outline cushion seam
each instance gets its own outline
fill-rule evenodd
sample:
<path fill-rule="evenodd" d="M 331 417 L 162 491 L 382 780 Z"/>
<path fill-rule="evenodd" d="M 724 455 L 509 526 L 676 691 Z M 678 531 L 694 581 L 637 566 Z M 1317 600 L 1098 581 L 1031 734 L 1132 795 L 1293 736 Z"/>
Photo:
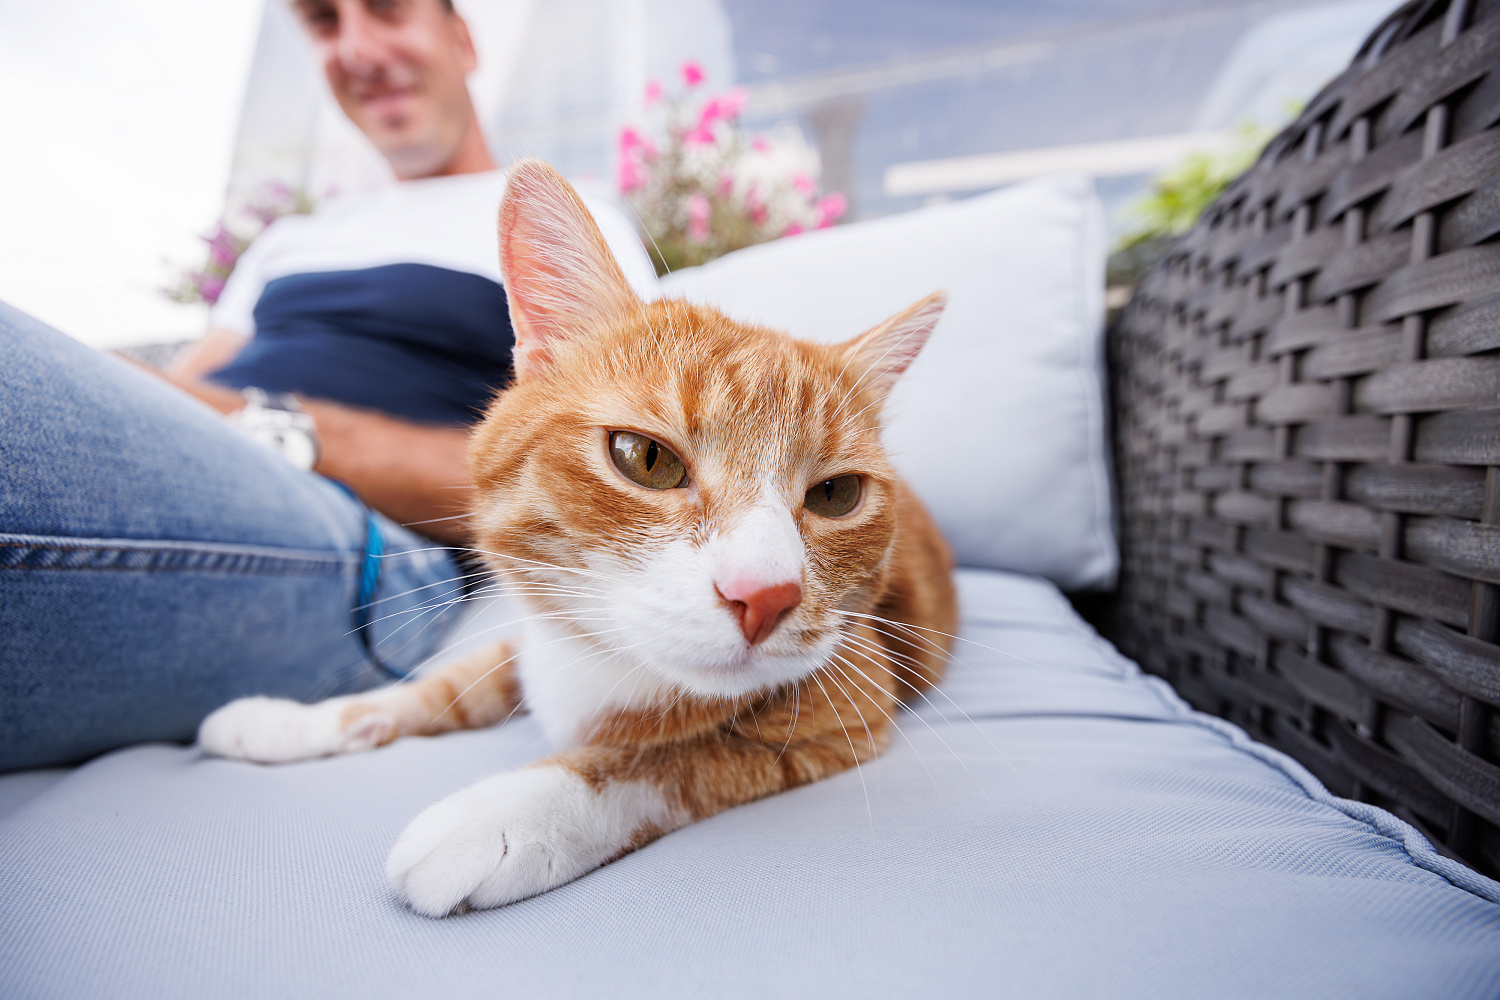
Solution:
<path fill-rule="evenodd" d="M 1415 866 L 1438 876 L 1457 888 L 1492 903 L 1500 904 L 1500 884 L 1476 871 L 1439 854 L 1422 834 L 1409 824 L 1377 806 L 1336 796 L 1302 765 L 1283 752 L 1254 740 L 1240 727 L 1228 721 L 1204 714 L 1189 706 L 1164 679 L 1149 675 L 1095 631 L 1089 628 L 1087 638 L 1120 666 L 1122 678 L 1132 678 L 1147 685 L 1175 720 L 1213 732 L 1235 749 L 1279 771 L 1301 790 L 1308 799 L 1330 807 L 1367 827 L 1380 836 L 1395 843 Z"/>
<path fill-rule="evenodd" d="M 1083 586 L 1107 587 L 1112 585 L 1118 572 L 1118 557 L 1113 527 L 1112 495 L 1107 450 L 1103 445 L 1109 431 L 1103 414 L 1104 382 L 1100 364 L 1103 347 L 1103 315 L 1090 316 L 1087 299 L 1094 297 L 1092 292 L 1077 293 L 1077 289 L 1090 289 L 1095 276 L 1079 273 L 1074 282 L 1078 329 L 1083 333 L 1079 340 L 1079 365 L 1077 371 L 1086 408 L 1088 468 L 1093 502 L 1092 523 L 1098 557 L 1102 558 L 1104 572 L 1101 579 L 1082 581 Z M 1072 227 L 1078 250 L 1074 257 L 1078 270 L 1089 269 L 1090 235 L 1099 236 L 1096 218 L 1092 218 L 1093 201 L 1097 196 L 1091 182 L 1083 181 L 1091 198 L 1086 198 L 1081 223 Z M 1105 280 L 1101 272 L 1097 276 L 1100 287 Z"/>

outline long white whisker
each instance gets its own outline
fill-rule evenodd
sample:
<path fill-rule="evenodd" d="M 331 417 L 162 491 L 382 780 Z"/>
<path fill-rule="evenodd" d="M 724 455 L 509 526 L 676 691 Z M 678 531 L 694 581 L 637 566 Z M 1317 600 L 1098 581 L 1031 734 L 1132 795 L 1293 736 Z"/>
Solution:
<path fill-rule="evenodd" d="M 933 685 L 930 689 L 935 693 L 940 695 L 961 714 L 968 723 L 989 743 L 992 748 L 1037 804 L 1050 821 L 1054 820 L 1044 801 L 1035 791 L 1016 767 L 1007 754 L 1004 753 L 979 723 L 975 720 L 949 695 L 938 686 Z M 928 697 L 924 691 L 918 689 L 913 686 L 913 690 L 930 706 L 941 713 Z M 859 616 L 863 617 L 873 617 L 880 621 L 895 625 L 902 624 L 886 619 L 881 619 L 876 616 Z M 985 792 L 987 799 L 989 793 Z M 906 666 L 908 670 L 913 669 Z"/>
<path fill-rule="evenodd" d="M 472 512 L 467 511 L 462 513 L 440 517 L 414 521 L 400 522 L 402 527 L 410 528 L 418 526 L 443 522 L 467 518 L 472 516 Z"/>
<path fill-rule="evenodd" d="M 919 750 L 892 714 L 872 698 L 872 706 L 883 715 L 891 726 L 907 743 L 931 780 L 942 798 L 946 799 L 942 792 L 941 786 L 927 765 Z M 837 653 L 832 656 L 834 661 L 848 667 L 873 684 L 877 683 L 850 661 Z M 834 667 L 858 690 L 864 691 L 855 680 L 840 666 Z M 884 690 L 877 685 L 877 689 Z"/>
<path fill-rule="evenodd" d="M 522 652 L 518 651 L 490 668 L 477 678 L 454 698 L 447 706 L 430 720 L 434 722 L 453 707 L 467 693 L 500 668 L 519 658 Z M 532 649 L 539 649 L 573 637 L 565 635 L 528 647 Z M 519 707 L 519 703 L 507 715 L 504 721 L 508 721 Z"/>
<path fill-rule="evenodd" d="M 798 720 L 800 716 L 800 698 L 801 684 L 792 685 L 792 693 L 794 702 L 792 719 L 787 731 L 787 737 L 777 755 L 774 759 L 768 772 L 773 771 L 787 750 L 795 740 L 795 734 Z"/>
<path fill-rule="evenodd" d="M 939 644 L 918 634 L 918 631 L 931 633 L 958 641 L 965 642 L 1043 669 L 1049 669 L 1048 665 L 1034 661 L 1008 651 L 989 646 L 970 639 L 937 630 L 895 621 L 878 616 L 845 611 L 835 609 L 834 613 L 846 616 L 867 619 L 887 624 L 904 631 L 911 631 L 915 637 L 927 643 L 933 650 L 952 657 L 957 662 L 964 663 Z"/>
<path fill-rule="evenodd" d="M 823 668 L 817 668 L 809 675 L 819 687 L 833 710 L 850 748 L 855 770 L 859 780 L 867 807 L 867 817 L 873 835 L 873 810 L 858 754 L 854 747 L 852 739 L 827 690 L 818 677 L 818 672 Z"/>

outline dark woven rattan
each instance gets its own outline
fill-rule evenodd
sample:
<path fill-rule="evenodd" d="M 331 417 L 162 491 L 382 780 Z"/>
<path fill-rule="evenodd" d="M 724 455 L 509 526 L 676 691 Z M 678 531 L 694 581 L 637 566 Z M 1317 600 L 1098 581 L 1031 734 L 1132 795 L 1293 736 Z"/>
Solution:
<path fill-rule="evenodd" d="M 1352 66 L 1325 90 L 1144 280 L 1111 334 L 1124 553 L 1121 595 L 1107 629 L 1123 650 L 1168 679 L 1194 706 L 1229 718 L 1300 760 L 1335 792 L 1380 804 L 1415 824 L 1445 850 L 1493 876 L 1500 868 L 1500 413 L 1500 0 L 1419 0 L 1400 9 L 1368 41 Z"/>

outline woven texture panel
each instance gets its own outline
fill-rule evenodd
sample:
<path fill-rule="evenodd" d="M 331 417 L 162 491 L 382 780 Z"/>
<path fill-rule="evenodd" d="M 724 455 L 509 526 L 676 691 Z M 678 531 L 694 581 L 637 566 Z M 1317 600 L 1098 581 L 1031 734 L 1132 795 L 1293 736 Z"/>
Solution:
<path fill-rule="evenodd" d="M 1500 472 L 1500 47 L 1500 0 L 1421 2 L 1404 6 L 1370 37 L 1350 68 L 1325 89 L 1143 281 L 1111 334 L 1124 556 L 1121 591 L 1107 630 L 1123 650 L 1166 678 L 1196 707 L 1229 718 L 1302 761 L 1335 792 L 1391 808 L 1451 854 L 1492 875 L 1500 871 Z"/>

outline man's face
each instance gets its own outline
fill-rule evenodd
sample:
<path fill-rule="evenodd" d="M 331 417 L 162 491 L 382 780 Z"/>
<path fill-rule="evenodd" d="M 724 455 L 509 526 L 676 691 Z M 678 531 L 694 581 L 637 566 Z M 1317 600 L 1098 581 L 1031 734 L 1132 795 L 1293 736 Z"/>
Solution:
<path fill-rule="evenodd" d="M 313 40 L 330 87 L 345 114 L 371 139 L 402 180 L 440 173 L 454 157 L 466 133 L 475 124 L 465 78 L 476 66 L 475 52 L 465 23 L 439 0 L 292 0 L 294 9 Z"/>

